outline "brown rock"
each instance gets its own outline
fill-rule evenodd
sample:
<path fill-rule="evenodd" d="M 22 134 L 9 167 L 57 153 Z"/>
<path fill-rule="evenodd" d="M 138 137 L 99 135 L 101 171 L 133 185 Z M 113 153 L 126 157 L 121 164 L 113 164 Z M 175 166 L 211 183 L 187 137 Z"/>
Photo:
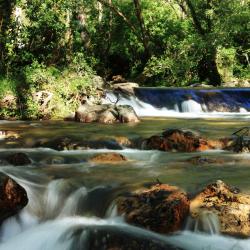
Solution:
<path fill-rule="evenodd" d="M 20 136 L 18 132 L 14 131 L 5 130 L 1 130 L 0 133 L 0 139 L 18 139 Z"/>
<path fill-rule="evenodd" d="M 217 181 L 217 182 L 209 185 L 191 201 L 190 208 L 191 217 L 196 218 L 205 211 L 213 212 L 218 216 L 220 223 L 220 227 L 221 233 L 240 236 L 250 236 L 250 195 L 239 193 L 239 190 L 230 187 L 221 181 Z"/>
<path fill-rule="evenodd" d="M 22 187 L 13 180 L 11 178 L 7 177 L 8 178 L 5 178 L 2 185 L 0 189 L 0 223 L 5 219 L 16 214 L 17 212 L 27 205 L 28 201 L 27 194 L 23 187 Z"/>
<path fill-rule="evenodd" d="M 113 138 L 119 145 L 127 147 L 131 146 L 133 143 L 130 139 L 124 136 L 117 136 L 113 137 Z"/>
<path fill-rule="evenodd" d="M 31 163 L 31 161 L 28 156 L 24 153 L 16 153 L 12 154 L 6 157 L 5 160 L 9 163 L 13 165 L 18 166 L 27 165 Z"/>
<path fill-rule="evenodd" d="M 173 129 L 167 129 L 167 130 L 163 132 L 161 136 L 153 136 L 143 142 L 143 147 L 147 149 L 155 149 L 163 151 L 186 152 L 190 152 L 203 151 L 211 149 L 220 149 L 224 148 L 224 144 L 225 145 L 223 140 L 210 140 L 203 138 L 198 134 L 192 131 L 187 130 Z"/>
<path fill-rule="evenodd" d="M 90 162 L 99 163 L 121 163 L 127 161 L 127 158 L 124 156 L 120 154 L 116 153 L 101 153 L 103 154 L 98 154 L 94 156 L 90 159 Z"/>
<path fill-rule="evenodd" d="M 121 198 L 118 202 L 118 212 L 125 215 L 125 220 L 129 223 L 155 231 L 161 233 L 170 233 L 175 231 L 180 230 L 188 214 L 189 210 L 189 200 L 184 192 L 180 191 L 177 187 L 171 186 L 164 184 L 157 184 L 149 189 L 132 193 L 130 196 Z"/>

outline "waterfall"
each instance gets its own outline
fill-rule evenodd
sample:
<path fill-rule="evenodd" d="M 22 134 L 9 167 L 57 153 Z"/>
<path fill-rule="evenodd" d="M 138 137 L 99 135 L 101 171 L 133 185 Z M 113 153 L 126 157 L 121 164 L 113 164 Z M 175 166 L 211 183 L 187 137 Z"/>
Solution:
<path fill-rule="evenodd" d="M 118 105 L 129 105 L 133 107 L 138 116 L 172 117 L 193 118 L 199 117 L 206 118 L 227 118 L 240 117 L 248 119 L 250 116 L 250 98 L 249 100 L 250 92 L 249 88 L 242 89 L 187 89 L 157 88 L 134 88 L 135 95 L 113 92 L 106 92 L 106 98 L 103 99 L 103 103 L 115 103 Z"/>
<path fill-rule="evenodd" d="M 192 232 L 198 233 L 202 232 L 206 233 L 210 235 L 219 234 L 220 232 L 220 224 L 218 216 L 214 213 L 210 211 L 203 211 L 195 218 L 188 218 L 186 229 L 187 230 L 194 231 Z"/>
<path fill-rule="evenodd" d="M 189 112 L 194 113 L 199 113 L 203 112 L 201 104 L 200 104 L 197 102 L 193 100 L 186 100 L 181 103 L 181 106 L 182 112 L 189 113 Z"/>

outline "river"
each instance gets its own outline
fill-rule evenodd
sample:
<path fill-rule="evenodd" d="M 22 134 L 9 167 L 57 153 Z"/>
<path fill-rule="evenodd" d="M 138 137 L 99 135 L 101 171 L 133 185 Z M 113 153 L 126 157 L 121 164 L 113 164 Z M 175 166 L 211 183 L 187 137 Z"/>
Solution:
<path fill-rule="evenodd" d="M 210 151 L 199 153 L 172 153 L 125 148 L 117 151 L 127 157 L 130 161 L 118 165 L 108 164 L 97 164 L 86 161 L 93 155 L 100 152 L 111 152 L 115 150 L 101 149 L 73 150 L 58 151 L 48 148 L 33 148 L 35 142 L 61 136 L 89 140 L 107 139 L 124 136 L 132 139 L 139 137 L 145 138 L 155 134 L 159 134 L 166 128 L 186 128 L 200 131 L 202 135 L 212 138 L 228 136 L 241 127 L 248 125 L 248 119 L 241 117 L 237 119 L 218 119 L 214 118 L 204 119 L 186 119 L 161 117 L 163 118 L 144 118 L 141 123 L 134 125 L 119 124 L 113 125 L 82 124 L 73 122 L 53 121 L 29 122 L 0 122 L 0 130 L 16 131 L 21 136 L 15 142 L 0 140 L 1 156 L 14 152 L 26 152 L 32 161 L 31 165 L 17 167 L 19 166 L 2 165 L 0 170 L 14 179 L 26 189 L 29 199 L 28 205 L 17 216 L 7 219 L 2 225 L 0 230 L 1 241 L 0 250 L 18 250 L 82 250 L 93 249 L 90 244 L 90 232 L 102 229 L 107 235 L 113 230 L 124 235 L 129 234 L 137 235 L 146 240 L 152 239 L 168 244 L 188 250 L 216 249 L 250 249 L 250 240 L 241 240 L 219 235 L 209 235 L 185 230 L 171 236 L 166 236 L 158 234 L 126 224 L 121 217 L 117 216 L 115 209 L 115 199 L 121 194 L 159 180 L 164 183 L 178 186 L 191 193 L 197 191 L 207 184 L 219 179 L 250 194 L 249 160 L 250 154 L 238 154 L 220 151 Z M 222 163 L 194 164 L 187 159 L 198 155 L 222 159 Z M 102 242 L 100 249 L 106 249 Z M 167 245 L 162 249 L 168 249 Z"/>

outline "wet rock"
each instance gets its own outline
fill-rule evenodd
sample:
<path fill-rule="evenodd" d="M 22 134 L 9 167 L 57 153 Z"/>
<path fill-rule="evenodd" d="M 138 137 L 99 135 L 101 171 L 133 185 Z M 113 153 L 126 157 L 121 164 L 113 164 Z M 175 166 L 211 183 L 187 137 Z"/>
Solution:
<path fill-rule="evenodd" d="M 195 165 L 199 165 L 216 164 L 221 164 L 225 163 L 224 159 L 220 158 L 211 158 L 200 156 L 194 156 L 196 157 L 189 158 L 188 161 L 189 162 Z"/>
<path fill-rule="evenodd" d="M 118 142 L 117 143 L 114 139 L 100 140 L 92 140 L 94 141 L 80 139 L 65 137 L 60 137 L 50 140 L 46 139 L 38 141 L 34 146 L 37 147 L 43 147 L 50 148 L 61 151 L 62 150 L 71 150 L 92 149 L 104 149 L 102 148 L 117 150 L 122 149 Z"/>
<path fill-rule="evenodd" d="M 129 147 L 133 145 L 133 141 L 128 138 L 129 137 L 121 136 L 116 136 L 111 138 L 113 139 L 120 145 L 125 147 Z"/>
<path fill-rule="evenodd" d="M 233 151 L 237 153 L 250 153 L 250 137 L 248 136 L 240 136 L 238 137 L 233 137 L 231 141 L 230 145 L 227 146 L 227 149 Z"/>
<path fill-rule="evenodd" d="M 15 153 L 7 156 L 5 159 L 7 162 L 15 166 L 21 166 L 31 164 L 31 161 L 28 156 L 24 153 L 20 153 L 22 152 L 18 153 Z"/>
<path fill-rule="evenodd" d="M 208 111 L 211 112 L 215 112 L 213 111 L 220 112 L 238 112 L 239 110 L 237 106 L 235 105 L 230 105 L 226 103 L 222 103 L 218 101 L 219 102 L 209 102 L 206 104 L 207 108 Z"/>
<path fill-rule="evenodd" d="M 5 219 L 18 213 L 21 209 L 27 205 L 28 201 L 27 194 L 24 188 L 22 187 L 18 184 L 12 179 L 1 174 L 0 181 L 1 182 L 0 187 L 0 223 L 2 223 Z"/>
<path fill-rule="evenodd" d="M 131 106 L 125 105 L 121 105 L 119 106 L 111 104 L 94 105 L 84 104 L 79 107 L 75 114 L 75 120 L 79 122 L 87 123 L 96 122 L 108 124 L 119 123 L 135 123 L 139 122 L 139 119 L 136 114 L 134 110 Z"/>
<path fill-rule="evenodd" d="M 181 250 L 181 249 L 173 246 L 152 236 L 144 235 L 137 234 L 133 232 L 129 232 L 115 227 L 111 228 L 104 228 L 102 229 L 88 230 L 88 237 L 89 235 L 88 243 L 89 249 L 94 250 Z M 79 248 L 74 248 L 77 249 Z"/>
<path fill-rule="evenodd" d="M 238 236 L 250 236 L 250 195 L 243 194 L 239 192 L 238 188 L 233 188 L 227 185 L 223 182 L 219 180 L 215 183 L 209 185 L 201 192 L 195 197 L 191 201 L 190 208 L 190 212 L 193 218 L 199 217 L 201 213 L 208 212 L 206 211 L 212 212 L 218 216 L 220 223 L 220 229 L 222 233 Z"/>
<path fill-rule="evenodd" d="M 158 184 L 148 189 L 140 191 L 133 193 L 129 196 L 121 198 L 117 203 L 118 209 L 119 214 L 123 214 L 125 217 L 125 219 L 128 223 L 161 233 L 169 233 L 177 231 L 181 229 L 186 218 L 189 212 L 189 200 L 185 192 L 181 191 L 176 187 L 163 184 Z"/>
<path fill-rule="evenodd" d="M 127 158 L 121 154 L 115 153 L 101 153 L 103 154 L 98 154 L 92 157 L 89 161 L 95 163 L 119 163 L 126 162 L 127 160 Z"/>
<path fill-rule="evenodd" d="M 196 132 L 188 130 L 180 129 L 168 129 L 163 132 L 161 136 L 153 136 L 143 142 L 143 148 L 148 149 L 154 149 L 163 151 L 186 152 L 204 151 L 211 149 L 220 149 L 224 147 L 224 142 L 219 140 L 210 140 L 203 138 Z"/>
<path fill-rule="evenodd" d="M 7 138 L 7 140 L 18 139 L 20 136 L 18 132 L 14 131 L 4 130 L 0 130 L 0 140 L 2 139 L 6 140 Z"/>

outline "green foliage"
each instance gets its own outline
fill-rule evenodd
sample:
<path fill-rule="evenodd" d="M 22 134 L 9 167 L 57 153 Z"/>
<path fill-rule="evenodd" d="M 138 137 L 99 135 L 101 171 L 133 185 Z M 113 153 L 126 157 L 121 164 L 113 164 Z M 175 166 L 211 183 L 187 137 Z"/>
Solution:
<path fill-rule="evenodd" d="M 42 2 L 37 0 L 20 0 L 16 1 L 4 1 L 0 3 L 0 42 L 1 46 L 0 61 L 0 69 L 2 77 L 0 81 L 0 98 L 8 94 L 16 96 L 18 101 L 23 104 L 11 111 L 11 117 L 15 113 L 22 117 L 40 118 L 46 116 L 45 112 L 33 101 L 32 94 L 41 91 L 48 91 L 53 94 L 53 98 L 49 103 L 48 112 L 53 116 L 57 117 L 74 109 L 79 103 L 82 93 L 94 95 L 93 76 L 98 74 L 109 79 L 114 75 L 121 74 L 127 78 L 144 79 L 143 85 L 166 86 L 185 86 L 191 83 L 205 81 L 213 84 L 214 76 L 218 71 L 217 84 L 221 78 L 225 81 L 241 79 L 249 79 L 250 65 L 250 8 L 249 1 L 235 0 L 230 1 L 176 0 L 140 0 L 136 1 L 124 0 L 112 0 L 112 2 L 105 0 L 66 1 L 46 0 Z"/>

